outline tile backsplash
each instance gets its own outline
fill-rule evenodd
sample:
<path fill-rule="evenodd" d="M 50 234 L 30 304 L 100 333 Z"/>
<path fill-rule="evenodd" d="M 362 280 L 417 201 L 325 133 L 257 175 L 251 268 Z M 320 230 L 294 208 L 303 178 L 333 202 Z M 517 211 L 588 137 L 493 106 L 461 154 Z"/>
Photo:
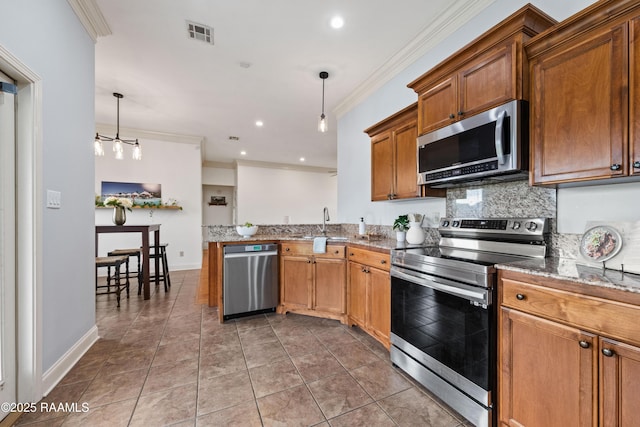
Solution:
<path fill-rule="evenodd" d="M 447 216 L 451 217 L 466 218 L 521 217 L 531 217 L 556 218 L 556 189 L 530 187 L 527 181 L 514 181 L 459 188 L 451 188 L 447 190 L 446 202 Z"/>
<path fill-rule="evenodd" d="M 581 238 L 581 234 L 557 234 L 556 208 L 556 190 L 551 188 L 530 187 L 527 181 L 514 181 L 447 189 L 446 200 L 446 217 L 469 218 L 539 217 L 550 219 L 549 255 L 575 259 L 578 255 L 579 242 Z M 281 234 L 305 234 L 314 235 L 319 233 L 319 225 L 260 225 L 258 234 L 276 235 Z M 236 236 L 235 227 L 229 226 L 206 226 L 205 240 L 212 240 L 226 236 Z M 347 235 L 358 234 L 358 224 L 327 224 L 329 234 L 340 234 Z M 395 238 L 395 232 L 390 225 L 367 225 L 367 232 L 384 235 L 389 238 Z M 424 227 L 426 235 L 425 245 L 437 245 L 439 238 L 437 227 Z"/>

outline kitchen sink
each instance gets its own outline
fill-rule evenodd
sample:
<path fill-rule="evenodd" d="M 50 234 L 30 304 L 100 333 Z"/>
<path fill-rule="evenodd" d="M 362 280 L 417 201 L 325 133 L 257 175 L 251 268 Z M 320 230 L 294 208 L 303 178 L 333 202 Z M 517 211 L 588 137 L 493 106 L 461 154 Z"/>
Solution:
<path fill-rule="evenodd" d="M 337 236 L 326 236 L 328 241 L 347 241 L 349 237 Z M 324 236 L 303 235 L 293 235 L 291 237 L 309 240 L 315 239 L 317 237 L 326 237 Z"/>

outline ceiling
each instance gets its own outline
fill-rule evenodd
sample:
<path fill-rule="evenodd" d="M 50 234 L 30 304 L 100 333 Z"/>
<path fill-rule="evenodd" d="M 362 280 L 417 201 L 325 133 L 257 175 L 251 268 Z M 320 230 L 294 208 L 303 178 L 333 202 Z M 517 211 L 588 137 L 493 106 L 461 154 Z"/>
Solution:
<path fill-rule="evenodd" d="M 210 0 L 96 0 L 112 34 L 98 38 L 95 57 L 96 69 L 95 118 L 97 124 L 116 125 L 116 100 L 111 93 L 118 92 L 125 96 L 120 102 L 120 127 L 141 130 L 203 137 L 203 161 L 230 163 L 239 159 L 301 166 L 300 158 L 305 157 L 303 165 L 336 168 L 336 107 L 343 106 L 356 90 L 362 92 L 393 77 L 390 71 L 398 53 L 435 26 L 449 21 L 453 32 L 452 16 L 469 7 L 469 1 L 457 0 L 329 0 L 321 1 L 287 0 L 250 0 L 232 1 Z M 214 45 L 191 39 L 187 35 L 186 20 L 214 27 Z M 319 71 L 328 71 L 329 77 L 325 82 L 325 112 L 329 119 L 329 133 L 318 133 L 317 124 L 322 105 L 322 82 Z M 341 15 L 346 23 L 337 31 L 328 24 L 334 15 Z M 257 119 L 265 122 L 261 128 L 255 125 Z M 124 138 L 137 137 L 120 132 Z"/>

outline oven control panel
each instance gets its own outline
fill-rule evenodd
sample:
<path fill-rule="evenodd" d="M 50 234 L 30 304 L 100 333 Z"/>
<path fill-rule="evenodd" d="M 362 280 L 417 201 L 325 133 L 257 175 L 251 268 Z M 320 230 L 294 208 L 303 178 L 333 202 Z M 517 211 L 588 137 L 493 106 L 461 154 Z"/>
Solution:
<path fill-rule="evenodd" d="M 544 218 L 495 218 L 487 219 L 465 218 L 442 218 L 439 225 L 438 230 L 442 236 L 453 237 L 480 237 L 485 236 L 511 238 L 533 240 L 542 240 L 549 231 L 548 219 Z"/>

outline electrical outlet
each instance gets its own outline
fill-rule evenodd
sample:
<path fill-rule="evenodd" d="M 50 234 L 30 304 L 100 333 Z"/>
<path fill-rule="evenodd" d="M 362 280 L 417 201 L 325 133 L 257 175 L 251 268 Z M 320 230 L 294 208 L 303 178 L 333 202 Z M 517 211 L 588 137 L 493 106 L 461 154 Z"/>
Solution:
<path fill-rule="evenodd" d="M 184 251 L 180 251 L 179 254 L 180 257 L 184 257 Z"/>
<path fill-rule="evenodd" d="M 47 194 L 46 207 L 50 209 L 60 209 L 61 207 L 61 192 L 52 190 L 47 190 Z"/>

